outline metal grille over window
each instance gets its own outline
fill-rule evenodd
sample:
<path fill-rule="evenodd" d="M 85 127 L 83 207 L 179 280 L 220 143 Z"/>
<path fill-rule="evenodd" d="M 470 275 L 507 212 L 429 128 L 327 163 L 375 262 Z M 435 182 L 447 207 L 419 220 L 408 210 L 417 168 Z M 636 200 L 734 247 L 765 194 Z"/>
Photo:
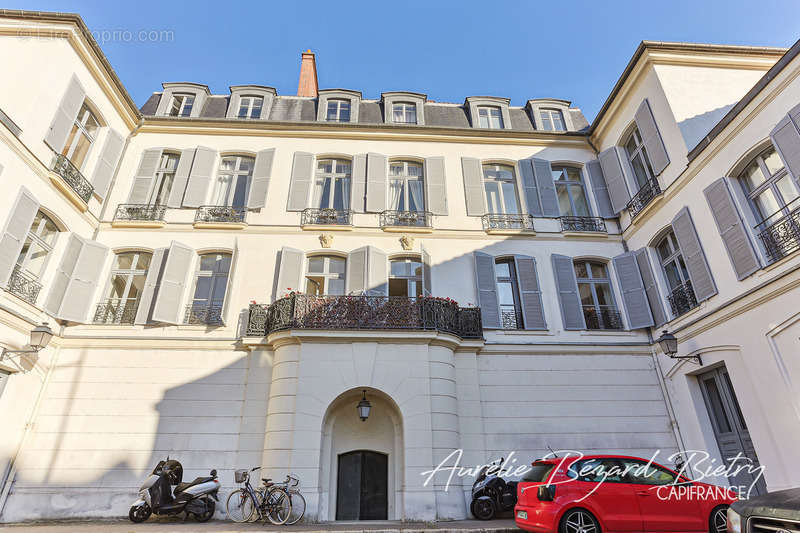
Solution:
<path fill-rule="evenodd" d="M 115 257 L 105 299 L 98 303 L 93 322 L 101 324 L 134 324 L 140 297 L 143 291 L 148 269 L 150 265 L 152 254 L 145 252 L 130 252 L 118 253 Z"/>
<path fill-rule="evenodd" d="M 576 279 L 584 317 L 587 329 L 613 330 L 622 328 L 622 322 L 620 313 L 614 301 L 607 265 L 598 262 L 575 260 L 574 265 Z"/>
<path fill-rule="evenodd" d="M 54 245 L 59 230 L 50 217 L 40 211 L 35 216 L 17 259 L 8 282 L 8 290 L 30 303 L 35 303 L 42 287 L 40 279 Z"/>
<path fill-rule="evenodd" d="M 222 315 L 231 264 L 231 255 L 223 253 L 211 253 L 200 255 L 198 263 L 198 267 L 195 278 L 193 297 L 185 312 L 184 322 L 188 324 L 196 324 L 217 325 L 222 324 Z"/>
<path fill-rule="evenodd" d="M 524 325 L 521 309 L 519 290 L 515 265 L 512 259 L 502 259 L 495 262 L 495 268 L 497 287 L 497 295 L 500 311 L 500 325 L 502 329 L 523 329 Z"/>

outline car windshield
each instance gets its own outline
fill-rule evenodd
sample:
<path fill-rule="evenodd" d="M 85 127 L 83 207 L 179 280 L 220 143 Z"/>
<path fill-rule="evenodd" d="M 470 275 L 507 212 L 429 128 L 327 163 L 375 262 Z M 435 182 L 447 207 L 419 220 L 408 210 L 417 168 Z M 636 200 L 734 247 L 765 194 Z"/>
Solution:
<path fill-rule="evenodd" d="M 523 475 L 520 481 L 527 482 L 545 482 L 557 464 L 553 463 L 533 463 L 531 469 Z"/>

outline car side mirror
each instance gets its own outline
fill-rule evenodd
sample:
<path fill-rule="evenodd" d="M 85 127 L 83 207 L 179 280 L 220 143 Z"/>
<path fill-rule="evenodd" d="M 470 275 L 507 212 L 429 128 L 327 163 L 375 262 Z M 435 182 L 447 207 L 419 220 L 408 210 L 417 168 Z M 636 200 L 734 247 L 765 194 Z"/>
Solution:
<path fill-rule="evenodd" d="M 212 469 L 210 472 L 210 476 L 215 477 L 217 477 L 217 471 L 216 469 Z"/>

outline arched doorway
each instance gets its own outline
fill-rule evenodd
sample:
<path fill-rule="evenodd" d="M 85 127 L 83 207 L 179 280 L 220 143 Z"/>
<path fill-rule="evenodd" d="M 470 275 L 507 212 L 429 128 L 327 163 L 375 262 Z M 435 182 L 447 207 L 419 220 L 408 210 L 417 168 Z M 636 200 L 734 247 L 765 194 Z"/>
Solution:
<path fill-rule="evenodd" d="M 357 450 L 338 455 L 337 468 L 337 497 L 336 520 L 384 520 L 388 518 L 388 454 L 366 450 Z"/>

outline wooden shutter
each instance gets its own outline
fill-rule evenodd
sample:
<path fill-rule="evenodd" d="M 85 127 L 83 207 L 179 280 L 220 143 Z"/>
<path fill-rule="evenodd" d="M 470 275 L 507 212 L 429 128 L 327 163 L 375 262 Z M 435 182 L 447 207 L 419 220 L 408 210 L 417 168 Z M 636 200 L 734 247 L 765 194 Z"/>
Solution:
<path fill-rule="evenodd" d="M 643 283 L 650 310 L 656 327 L 660 326 L 667 322 L 662 300 L 656 284 L 655 278 L 649 258 L 648 252 L 645 247 L 634 252 L 639 270 Z"/>
<path fill-rule="evenodd" d="M 760 265 L 756 252 L 744 226 L 733 199 L 725 178 L 720 178 L 704 189 L 704 193 L 736 274 L 738 280 L 743 279 L 759 269 Z"/>
<path fill-rule="evenodd" d="M 518 178 L 518 185 L 523 196 L 527 207 L 527 213 L 535 217 L 543 216 L 539 198 L 538 188 L 534 174 L 533 161 L 530 159 L 524 159 L 519 161 L 519 170 L 520 174 Z"/>
<path fill-rule="evenodd" d="M 432 266 L 431 257 L 424 246 L 421 246 L 421 255 L 423 271 L 423 295 L 428 296 L 432 295 Z"/>
<path fill-rule="evenodd" d="M 551 259 L 552 262 L 563 322 L 563 326 L 565 330 L 579 330 L 586 329 L 585 320 L 578 290 L 576 277 L 574 272 L 573 259 L 567 256 L 556 254 L 552 254 Z"/>
<path fill-rule="evenodd" d="M 598 159 L 600 163 L 602 172 L 605 179 L 613 213 L 618 214 L 626 207 L 631 198 L 627 185 L 619 152 L 618 147 L 612 147 L 599 154 Z"/>
<path fill-rule="evenodd" d="M 630 251 L 613 258 L 613 263 L 623 300 L 630 330 L 653 326 L 654 322 L 647 295 L 644 282 L 639 269 L 637 259 L 634 252 Z"/>
<path fill-rule="evenodd" d="M 160 277 L 166 258 L 166 248 L 158 248 L 153 253 L 141 295 L 139 301 L 136 315 L 134 323 L 138 325 L 144 325 L 150 322 L 152 316 L 153 306 L 158 288 Z"/>
<path fill-rule="evenodd" d="M 265 207 L 266 199 L 271 175 L 275 149 L 269 148 L 258 152 L 255 159 L 251 183 L 246 206 L 250 209 L 261 208 Z"/>
<path fill-rule="evenodd" d="M 70 233 L 60 261 L 56 267 L 55 274 L 51 281 L 50 288 L 47 298 L 44 305 L 44 309 L 52 316 L 57 317 L 60 311 L 61 305 L 77 261 L 83 242 L 77 235 Z"/>
<path fill-rule="evenodd" d="M 483 184 L 483 177 L 482 166 L 480 160 L 476 158 L 462 157 L 462 169 L 465 192 L 467 216 L 483 216 L 486 212 L 486 207 L 485 194 Z M 495 326 L 486 326 L 489 327 L 497 327 Z"/>
<path fill-rule="evenodd" d="M 71 234 L 61 262 L 58 268 L 45 308 L 49 312 L 58 319 L 81 323 L 85 323 L 90 308 L 95 302 L 95 293 L 105 264 L 108 248 L 102 244 Z"/>
<path fill-rule="evenodd" d="M 298 249 L 285 246 L 281 248 L 279 263 L 278 276 L 274 299 L 276 300 L 282 297 L 286 293 L 292 291 L 302 291 L 304 287 L 303 281 L 303 274 L 304 252 Z"/>
<path fill-rule="evenodd" d="M 345 292 L 349 295 L 366 295 L 368 288 L 368 274 L 367 270 L 368 260 L 368 247 L 366 246 L 351 251 L 348 255 L 346 263 L 346 279 L 345 283 L 346 287 Z"/>
<path fill-rule="evenodd" d="M 351 190 L 350 209 L 357 213 L 364 213 L 366 204 L 367 176 L 367 154 L 356 154 L 353 158 L 351 180 Z"/>
<path fill-rule="evenodd" d="M 98 195 L 101 199 L 105 198 L 107 194 L 125 144 L 125 138 L 114 129 L 109 128 L 106 140 L 91 181 L 94 188 L 94 193 Z"/>
<path fill-rule="evenodd" d="M 207 201 L 208 192 L 214 175 L 216 158 L 217 154 L 216 150 L 210 148 L 199 146 L 196 150 L 184 197 L 183 204 L 186 207 L 199 207 Z"/>
<path fill-rule="evenodd" d="M 32 193 L 22 186 L 5 223 L 3 231 L 0 235 L 0 286 L 6 286 L 14 268 L 40 205 Z"/>
<path fill-rule="evenodd" d="M 478 295 L 478 301 L 481 311 L 482 322 L 484 328 L 500 328 L 500 318 L 495 269 L 495 260 L 493 256 L 480 252 L 474 252 L 475 269 Z"/>
<path fill-rule="evenodd" d="M 132 187 L 128 199 L 128 204 L 147 204 L 155 175 L 159 165 L 164 150 L 157 148 L 155 149 L 148 149 L 143 151 L 138 168 L 134 177 Z M 173 183 L 173 191 L 174 191 L 176 183 Z"/>
<path fill-rule="evenodd" d="M 367 277 L 368 281 L 366 291 L 368 295 L 375 296 L 388 296 L 388 257 L 386 253 L 379 249 L 373 246 L 368 246 L 368 250 Z"/>
<path fill-rule="evenodd" d="M 592 160 L 586 163 L 585 167 L 593 193 L 595 198 L 599 216 L 603 218 L 613 218 L 615 215 L 612 206 L 606 182 L 603 173 L 601 163 L 597 160 Z"/>
<path fill-rule="evenodd" d="M 191 248 L 177 241 L 172 241 L 168 250 L 166 259 L 163 266 L 159 288 L 152 315 L 154 321 L 172 324 L 182 323 L 181 314 L 189 273 L 193 272 L 192 267 L 196 252 Z"/>
<path fill-rule="evenodd" d="M 771 132 L 770 135 L 772 142 L 790 174 L 800 183 L 800 115 L 800 104 L 791 110 L 786 116 L 782 118 Z"/>
<path fill-rule="evenodd" d="M 515 255 L 514 257 L 521 302 L 524 325 L 524 329 L 529 330 L 542 330 L 547 328 L 543 308 L 540 284 L 539 284 L 535 258 L 529 256 Z"/>
<path fill-rule="evenodd" d="M 366 212 L 373 213 L 379 213 L 386 210 L 387 180 L 387 159 L 385 155 L 370 152 L 367 156 L 367 180 L 366 203 Z"/>
<path fill-rule="evenodd" d="M 233 282 L 236 268 L 237 268 L 239 258 L 238 237 L 234 237 L 234 244 L 230 262 L 230 266 L 226 283 L 226 287 L 221 314 L 221 319 L 223 324 L 227 324 L 226 320 L 232 299 Z"/>
<path fill-rule="evenodd" d="M 661 136 L 657 126 L 647 99 L 645 99 L 640 105 L 635 115 L 635 121 L 651 164 L 653 172 L 657 176 L 665 169 L 669 162 L 669 159 Z"/>
<path fill-rule="evenodd" d="M 180 208 L 183 204 L 183 200 L 195 155 L 195 149 L 185 149 L 181 151 L 172 186 L 167 202 L 168 207 L 175 208 Z"/>
<path fill-rule="evenodd" d="M 548 160 L 533 158 L 533 168 L 538 190 L 542 211 L 542 216 L 547 217 L 560 217 L 561 215 L 552 174 L 551 164 Z"/>
<path fill-rule="evenodd" d="M 687 269 L 697 301 L 704 301 L 717 293 L 714 281 L 691 217 L 688 208 L 684 207 L 672 221 L 672 227 Z"/>
<path fill-rule="evenodd" d="M 61 152 L 79 111 L 85 99 L 85 92 L 83 88 L 75 75 L 73 75 L 69 83 L 44 140 L 55 152 Z"/>
<path fill-rule="evenodd" d="M 448 215 L 445 169 L 443 157 L 430 157 L 425 159 L 425 170 L 423 180 L 425 185 L 426 205 L 426 210 L 430 212 L 434 215 Z"/>
<path fill-rule="evenodd" d="M 302 211 L 308 207 L 308 199 L 312 181 L 313 173 L 313 164 L 314 158 L 313 154 L 305 152 L 294 152 L 287 208 L 288 211 Z"/>

